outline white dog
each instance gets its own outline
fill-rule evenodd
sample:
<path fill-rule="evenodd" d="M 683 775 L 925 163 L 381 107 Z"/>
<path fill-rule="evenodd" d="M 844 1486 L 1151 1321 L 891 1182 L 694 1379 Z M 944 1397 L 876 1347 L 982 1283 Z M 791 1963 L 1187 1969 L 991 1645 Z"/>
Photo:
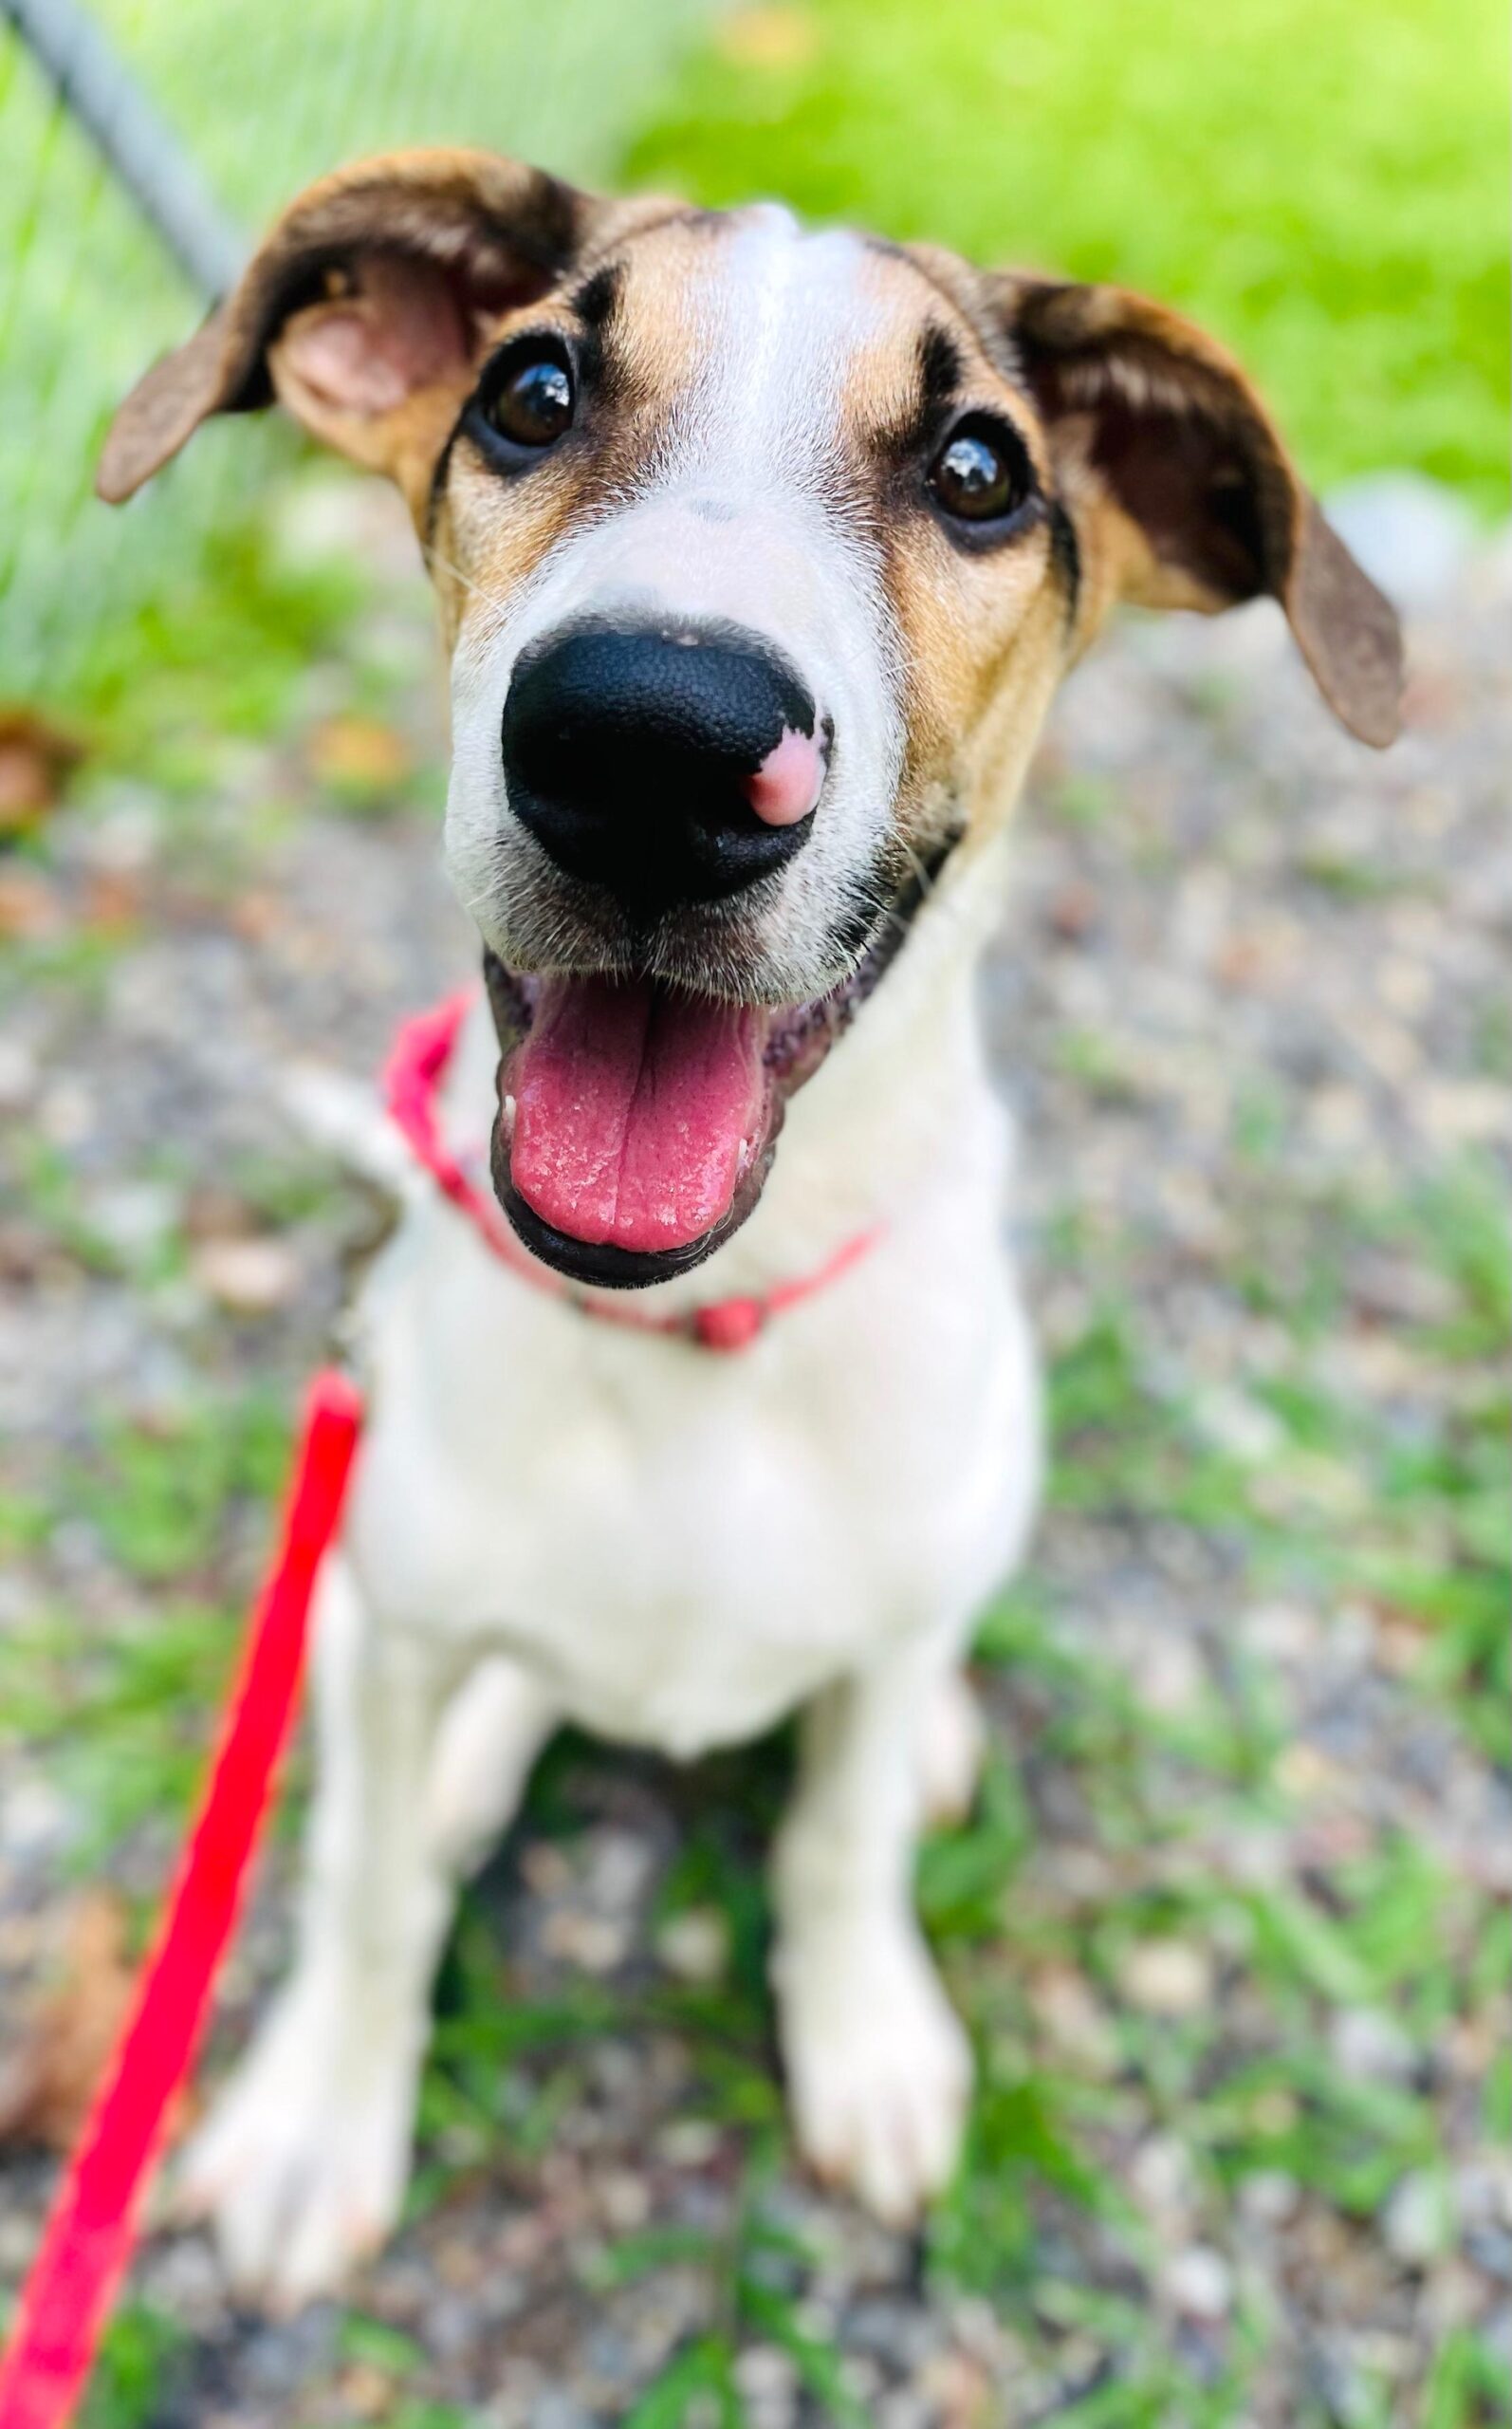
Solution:
<path fill-rule="evenodd" d="M 811 2161 L 891 2219 L 908 2218 L 950 2175 L 968 2089 L 968 2052 L 913 1919 L 910 1877 L 922 1812 L 970 1796 L 977 1732 L 959 1666 L 977 1608 L 1023 1544 L 1040 1461 L 1034 1359 L 999 1231 L 1009 1144 L 974 1020 L 973 975 L 999 912 L 1009 810 L 1051 692 L 1117 596 L 1210 609 L 1264 592 L 1280 599 L 1324 696 L 1364 740 L 1391 739 L 1400 681 L 1395 621 L 1302 490 L 1262 404 L 1218 345 L 1152 304 L 799 225 L 773 206 L 712 215 L 665 202 L 601 203 L 490 155 L 415 152 L 347 170 L 299 198 L 209 324 L 128 399 L 107 442 L 101 491 L 127 496 L 212 412 L 280 400 L 315 435 L 402 485 L 433 573 L 452 658 L 454 742 L 446 854 L 488 949 L 489 984 L 452 1056 L 437 1117 L 455 1155 L 489 1155 L 510 1257 L 440 1191 L 418 1191 L 358 1311 L 371 1417 L 342 1541 L 323 1576 L 316 1657 L 320 1765 L 297 1970 L 187 2168 L 240 2282 L 286 2304 L 329 2285 L 392 2225 L 402 2193 L 432 1977 L 460 1876 L 507 1821 L 540 1744 L 562 1720 L 686 1758 L 802 1712 L 801 1778 L 774 1854 L 775 1987 L 797 2138 Z"/>

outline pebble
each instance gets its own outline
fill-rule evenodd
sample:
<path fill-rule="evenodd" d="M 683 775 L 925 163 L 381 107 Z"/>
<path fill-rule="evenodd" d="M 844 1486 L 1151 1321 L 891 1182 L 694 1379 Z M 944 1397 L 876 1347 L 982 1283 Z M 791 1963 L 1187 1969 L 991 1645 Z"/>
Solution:
<path fill-rule="evenodd" d="M 1237 2197 L 1241 2214 L 1253 2223 L 1269 2228 L 1283 2226 L 1296 2216 L 1301 2198 L 1301 2189 L 1295 2178 L 1282 2170 L 1259 2170 L 1242 2179 Z"/>
<path fill-rule="evenodd" d="M 1148 2013 L 1171 2017 L 1189 2016 L 1210 2004 L 1214 1991 L 1213 1966 L 1208 1952 L 1192 1941 L 1174 1938 L 1154 1938 L 1134 1942 L 1125 1953 L 1118 1966 L 1118 1985 L 1132 2004 Z"/>
<path fill-rule="evenodd" d="M 1220 2253 L 1208 2246 L 1193 2245 L 1173 2256 L 1162 2273 L 1162 2290 L 1173 2308 L 1188 2318 L 1203 2322 L 1222 2319 L 1230 2311 L 1233 2296 L 1233 2279 L 1229 2264 Z"/>
<path fill-rule="evenodd" d="M 17 1114 L 30 1102 L 38 1084 L 38 1065 L 34 1054 L 19 1038 L 0 1037 L 0 1112 Z"/>
<path fill-rule="evenodd" d="M 593 1975 L 605 1975 L 622 1964 L 630 1950 L 630 1933 L 623 1921 L 568 1905 L 553 1909 L 546 1917 L 541 1931 L 541 1945 L 545 1952 Z"/>
<path fill-rule="evenodd" d="M 711 1907 L 690 1908 L 666 1919 L 656 1935 L 655 1953 L 663 1965 L 681 1979 L 697 1984 L 710 1985 L 722 1979 L 728 1971 L 730 1950 L 729 1924 L 723 1911 Z"/>
<path fill-rule="evenodd" d="M 1398 2261 L 1409 2267 L 1421 2268 L 1448 2251 L 1455 2232 L 1451 2192 L 1440 2171 L 1421 2168 L 1403 2177 L 1390 2195 L 1381 2216 L 1381 2230 L 1387 2248 Z"/>
<path fill-rule="evenodd" d="M 1334 2059 L 1345 2074 L 1372 2082 L 1409 2083 L 1417 2069 L 1418 2052 L 1411 2036 L 1392 2017 L 1375 2009 L 1348 2008 L 1337 2012 L 1330 2027 L 1330 2042 Z"/>
<path fill-rule="evenodd" d="M 271 1236 L 208 1238 L 196 1244 L 190 1257 L 189 1272 L 195 1285 L 229 1312 L 240 1315 L 267 1315 L 287 1305 L 295 1296 L 302 1279 L 301 1261 L 287 1243 Z"/>

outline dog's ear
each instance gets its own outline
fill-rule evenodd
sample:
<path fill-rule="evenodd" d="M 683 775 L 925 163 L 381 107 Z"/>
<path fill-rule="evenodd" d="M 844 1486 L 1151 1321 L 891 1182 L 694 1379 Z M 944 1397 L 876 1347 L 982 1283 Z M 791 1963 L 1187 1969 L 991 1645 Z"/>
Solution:
<path fill-rule="evenodd" d="M 1403 658 L 1395 612 L 1348 552 L 1298 476 L 1268 414 L 1240 367 L 1217 343 L 1173 311 L 1115 287 L 1063 284 L 1005 272 L 991 282 L 994 313 L 1013 342 L 1024 378 L 1043 419 L 1074 515 L 1088 525 L 1102 588 L 1152 604 L 1217 609 L 1265 592 L 1279 599 L 1323 697 L 1340 721 L 1360 739 L 1382 748 L 1398 732 Z"/>
<path fill-rule="evenodd" d="M 112 503 L 126 499 L 180 449 L 212 414 L 256 408 L 277 399 L 314 435 L 362 465 L 390 473 L 415 500 L 472 382 L 497 318 L 548 289 L 569 265 L 604 205 L 537 170 L 479 151 L 415 150 L 360 162 L 304 190 L 279 221 L 230 295 L 187 343 L 150 369 L 118 411 L 107 436 L 97 475 L 98 492 Z"/>

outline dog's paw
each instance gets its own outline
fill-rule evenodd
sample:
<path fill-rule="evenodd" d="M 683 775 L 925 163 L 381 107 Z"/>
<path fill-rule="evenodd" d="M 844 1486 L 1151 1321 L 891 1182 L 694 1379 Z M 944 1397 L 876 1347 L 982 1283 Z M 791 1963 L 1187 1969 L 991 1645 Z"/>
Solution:
<path fill-rule="evenodd" d="M 385 2049 L 372 2031 L 341 2034 L 296 1985 L 287 1993 L 183 2157 L 174 2189 L 178 2218 L 212 2224 L 228 2277 L 238 2295 L 273 2313 L 286 2313 L 337 2288 L 356 2264 L 380 2247 L 397 2217 L 407 2177 L 416 2069 L 396 2035 Z"/>
<path fill-rule="evenodd" d="M 973 2072 L 968 2043 L 911 1919 L 871 1928 L 862 1938 L 841 1931 L 781 1949 L 774 1971 L 795 2137 L 804 2157 L 821 2177 L 852 2192 L 886 2225 L 908 2226 L 946 2185 L 955 2166 Z"/>
<path fill-rule="evenodd" d="M 919 1754 L 921 1800 L 925 1821 L 931 1826 L 945 1826 L 964 1821 L 974 1802 L 985 1752 L 986 1731 L 975 1694 L 964 1673 L 953 1668 L 944 1674 L 932 1689 L 924 1717 Z"/>

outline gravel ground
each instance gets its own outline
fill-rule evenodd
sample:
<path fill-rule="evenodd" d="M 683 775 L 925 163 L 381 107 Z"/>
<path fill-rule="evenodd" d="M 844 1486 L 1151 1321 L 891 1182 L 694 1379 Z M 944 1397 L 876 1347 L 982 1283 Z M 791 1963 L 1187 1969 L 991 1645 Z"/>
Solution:
<path fill-rule="evenodd" d="M 685 2338 L 727 2335 L 754 2429 L 841 2417 L 904 2429 L 1044 2420 L 1471 2424 L 1512 2345 L 1512 2169 L 1490 2085 L 1507 2022 L 1503 1930 L 1512 1880 L 1508 1775 L 1476 1719 L 1477 1680 L 1427 1684 L 1418 1615 L 1287 1548 L 1371 1536 L 1381 1474 L 1355 1440 L 1438 1444 L 1484 1399 L 1488 1377 L 1455 1334 L 1454 1278 L 1371 1210 L 1402 1205 L 1504 1143 L 1508 1110 L 1512 549 L 1500 543 L 1441 579 L 1418 560 L 1410 738 L 1378 759 L 1328 727 L 1270 614 L 1125 624 L 1069 685 L 1039 762 L 987 1011 L 1023 1128 L 1018 1212 L 1043 1335 L 1061 1366 L 1061 1486 L 1039 1533 L 1031 1610 L 1052 1616 L 1049 1646 L 1020 1617 L 986 1641 L 982 1677 L 999 1747 L 995 1817 L 937 1853 L 931 1914 L 999 2082 L 1062 2086 L 1098 2200 L 1054 2159 L 1027 2180 L 1022 2253 L 993 2277 L 964 2242 L 1010 2238 L 989 2147 L 930 2250 L 876 2232 L 788 2166 L 761 2093 L 770 2062 L 745 1939 L 781 1751 L 676 1772 L 575 1744 L 559 1751 L 523 1825 L 473 1896 L 440 1993 L 463 2055 L 432 2077 L 417 2215 L 346 2303 L 270 2325 L 235 2311 L 202 2238 L 156 2232 L 131 2281 L 142 2383 L 118 2334 L 112 2419 L 222 2428 L 372 2420 L 562 2429 L 620 2420 Z M 361 527 L 377 601 L 339 663 L 312 670 L 276 747 L 188 738 L 176 774 L 97 773 L 0 883 L 0 908 L 29 978 L 10 993 L 0 1058 L 14 1189 L 0 1233 L 0 1393 L 15 1554 L 1 1605 L 22 1724 L 0 1753 L 0 1975 L 12 2031 L 57 1960 L 63 1912 L 84 1869 L 149 1901 L 167 1863 L 228 1625 L 256 1568 L 269 1461 L 253 1420 L 207 1437 L 194 1412 L 291 1400 L 382 1211 L 292 1136 L 277 1106 L 280 1075 L 298 1055 L 373 1072 L 395 1020 L 470 972 L 470 939 L 436 868 L 439 742 L 424 622 L 378 510 L 322 488 L 291 520 Z M 220 2067 L 282 1962 L 290 1864 L 286 1835 L 272 1854 L 229 1975 L 209 2067 Z M 1395 2154 L 1370 2185 L 1316 2169 L 1297 2049 L 1376 2103 L 1358 2134 Z M 53 2164 L 23 2147 L 0 2175 L 0 2287 L 20 2278 Z M 1194 1498 L 1207 1459 L 1242 1487 L 1277 1560 Z M 459 2094 L 470 2066 L 505 2083 L 503 2130 L 491 2141 Z M 183 1659 L 142 1691 L 119 1663 L 149 1650 L 166 1611 Z M 1430 1937 L 1444 1992 L 1374 1949 Z M 1230 2166 L 1214 2105 L 1244 2099 L 1251 2160 Z M 1310 1918 L 1306 1947 L 1267 1956 L 1254 1919 Z M 1111 1343 L 1134 1345 L 1119 1410 L 1102 1407 Z M 969 1870 L 999 1827 L 1014 1839 L 1001 1880 Z M 1343 1438 L 1286 1399 L 1302 1371 Z M 1142 1478 L 1179 1407 L 1187 1451 Z M 514 2043 L 488 2043 L 493 2010 L 537 2020 Z M 1396 1865 L 1362 1926 L 1359 1882 Z"/>

